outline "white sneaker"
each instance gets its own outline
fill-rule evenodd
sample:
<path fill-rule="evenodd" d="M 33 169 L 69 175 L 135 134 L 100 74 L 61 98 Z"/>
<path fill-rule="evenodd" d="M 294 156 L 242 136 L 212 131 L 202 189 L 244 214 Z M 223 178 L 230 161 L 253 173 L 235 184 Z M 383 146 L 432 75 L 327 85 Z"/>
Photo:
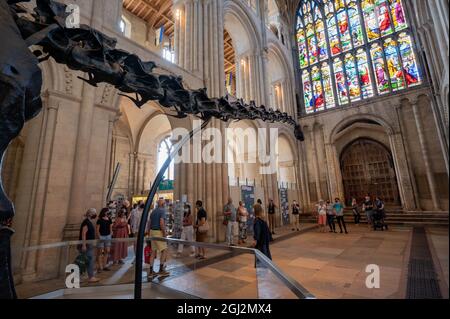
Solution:
<path fill-rule="evenodd" d="M 194 253 L 192 253 L 188 256 L 192 257 L 195 257 L 196 255 L 195 251 Z"/>

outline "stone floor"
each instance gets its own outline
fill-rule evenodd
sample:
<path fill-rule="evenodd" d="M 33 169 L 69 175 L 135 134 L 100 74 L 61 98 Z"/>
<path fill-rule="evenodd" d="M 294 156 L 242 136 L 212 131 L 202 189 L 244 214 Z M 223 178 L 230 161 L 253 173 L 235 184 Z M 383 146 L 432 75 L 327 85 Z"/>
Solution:
<path fill-rule="evenodd" d="M 436 258 L 435 263 L 436 269 L 438 276 L 441 280 L 445 281 L 446 287 L 443 287 L 443 296 L 448 299 L 449 295 L 448 289 L 449 285 L 449 236 L 448 229 L 442 228 L 428 228 L 427 233 L 429 241 L 429 245 L 432 246 L 432 253 Z"/>
<path fill-rule="evenodd" d="M 364 227 L 349 226 L 350 234 L 319 233 L 314 230 L 288 239 L 278 240 L 271 246 L 272 255 L 275 262 L 282 270 L 296 280 L 318 298 L 402 298 L 405 283 L 403 279 L 406 274 L 408 244 L 412 230 L 404 227 L 385 232 L 373 232 Z M 169 287 L 202 297 L 217 298 L 295 298 L 291 291 L 285 288 L 277 278 L 268 271 L 256 270 L 253 266 L 253 258 L 249 255 L 239 255 L 206 267 L 199 268 L 180 276 L 166 279 L 162 284 Z M 365 284 L 367 275 L 366 266 L 370 264 L 377 264 L 380 268 L 380 281 L 381 287 L 377 289 L 368 289 Z M 281 233 L 290 232 L 286 229 Z"/>
<path fill-rule="evenodd" d="M 281 269 L 294 278 L 318 298 L 402 298 L 407 264 L 408 246 L 411 230 L 407 228 L 399 228 L 384 232 L 378 231 L 370 231 L 365 227 L 349 226 L 349 234 L 342 234 L 309 232 L 302 235 L 273 245 L 272 252 L 274 259 Z M 367 275 L 365 267 L 370 264 L 378 265 L 380 269 L 380 289 L 368 289 L 365 284 Z"/>
<path fill-rule="evenodd" d="M 406 227 L 392 228 L 388 231 L 370 231 L 364 226 L 349 225 L 349 234 L 320 233 L 314 229 L 315 225 L 302 225 L 302 232 L 293 232 L 287 227 L 278 229 L 271 250 L 274 262 L 283 271 L 297 281 L 317 298 L 357 298 L 404 298 L 412 228 Z M 208 259 L 200 262 L 188 256 L 190 250 L 186 248 L 183 257 L 175 259 L 171 257 L 168 267 L 172 275 L 164 280 L 154 279 L 154 283 L 199 297 L 232 299 L 247 298 L 277 298 L 290 299 L 296 297 L 269 270 L 254 267 L 254 257 L 250 254 L 233 254 L 223 250 L 209 249 L 207 253 Z M 428 228 L 427 232 L 436 257 L 439 262 L 439 271 L 448 287 L 448 229 Z M 97 286 L 105 286 L 134 282 L 133 252 L 131 247 L 129 260 L 123 266 L 115 266 L 113 273 L 100 273 L 101 283 Z M 365 267 L 370 264 L 378 265 L 380 269 L 380 289 L 368 289 L 365 284 L 368 274 Z M 30 296 L 29 290 L 32 285 L 18 285 L 19 296 L 23 298 Z M 175 253 L 175 246 L 169 250 L 171 256 Z"/>

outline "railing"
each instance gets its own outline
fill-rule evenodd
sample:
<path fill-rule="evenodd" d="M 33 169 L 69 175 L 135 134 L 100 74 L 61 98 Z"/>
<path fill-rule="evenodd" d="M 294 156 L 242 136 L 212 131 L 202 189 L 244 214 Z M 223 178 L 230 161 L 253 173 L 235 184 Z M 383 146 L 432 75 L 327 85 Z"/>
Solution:
<path fill-rule="evenodd" d="M 230 246 L 210 243 L 191 242 L 167 238 L 146 238 L 147 246 L 153 241 L 167 244 L 168 259 L 165 265 L 171 276 L 147 280 L 148 266 L 142 270 L 143 285 L 142 290 L 142 298 L 185 298 L 190 295 L 192 298 L 219 299 L 314 299 L 312 295 L 294 279 L 286 274 L 260 251 L 250 248 Z M 98 240 L 86 241 L 72 241 L 48 244 L 21 249 L 22 257 L 31 265 L 39 265 L 37 269 L 23 269 L 24 277 L 34 273 L 34 280 L 32 284 L 25 282 L 17 285 L 19 298 L 47 298 L 49 293 L 60 292 L 59 297 L 77 298 L 108 298 L 117 297 L 116 293 L 117 287 L 125 287 L 120 296 L 124 298 L 133 298 L 136 268 L 134 250 L 136 246 L 136 238 L 111 239 L 111 249 L 126 249 L 127 255 L 122 264 L 110 267 L 111 271 L 95 274 L 102 280 L 94 284 L 87 283 L 86 275 L 81 279 L 79 289 L 72 289 L 75 282 L 73 278 L 74 261 L 80 253 L 80 245 L 86 244 L 91 255 L 103 241 Z M 195 249 L 203 248 L 207 250 L 207 258 L 203 260 L 188 256 Z M 184 246 L 183 252 L 180 258 L 174 258 L 180 245 Z M 154 264 L 154 270 L 158 273 L 159 259 Z M 20 252 L 15 248 L 15 253 Z M 32 291 L 27 285 L 32 286 Z"/>

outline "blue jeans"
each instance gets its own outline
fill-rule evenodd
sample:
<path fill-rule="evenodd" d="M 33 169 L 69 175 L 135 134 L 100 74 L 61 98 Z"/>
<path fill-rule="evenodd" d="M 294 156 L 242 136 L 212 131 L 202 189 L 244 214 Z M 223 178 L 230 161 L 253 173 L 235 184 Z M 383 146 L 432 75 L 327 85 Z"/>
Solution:
<path fill-rule="evenodd" d="M 87 250 L 86 251 L 86 255 L 89 259 L 88 265 L 87 268 L 88 277 L 91 278 L 95 277 L 94 276 L 95 261 L 94 250 L 94 246 L 90 244 L 87 244 L 86 246 Z"/>
<path fill-rule="evenodd" d="M 327 222 L 330 229 L 330 231 L 335 232 L 336 230 L 335 222 L 335 218 L 334 215 L 328 215 L 327 213 Z"/>
<path fill-rule="evenodd" d="M 365 211 L 366 215 L 368 224 L 372 224 L 373 215 L 373 211 L 371 210 L 367 210 Z"/>
<path fill-rule="evenodd" d="M 229 244 L 233 244 L 234 234 L 234 229 L 236 222 L 230 221 L 228 221 L 227 227 L 226 238 L 226 242 Z"/>

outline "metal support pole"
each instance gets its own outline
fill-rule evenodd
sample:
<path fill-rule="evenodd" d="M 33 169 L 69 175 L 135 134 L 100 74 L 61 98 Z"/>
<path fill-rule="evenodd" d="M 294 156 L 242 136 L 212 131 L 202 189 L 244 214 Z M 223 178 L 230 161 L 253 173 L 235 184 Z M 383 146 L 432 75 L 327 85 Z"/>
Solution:
<path fill-rule="evenodd" d="M 193 138 L 193 136 L 205 128 L 209 124 L 210 120 L 209 118 L 200 126 L 191 131 L 189 135 L 185 136 L 179 144 L 172 151 L 160 170 L 151 187 L 145 206 L 140 223 L 136 246 L 135 275 L 134 299 L 142 299 L 142 272 L 143 254 L 145 235 L 145 231 L 149 214 L 150 208 L 153 202 L 154 197 L 158 189 L 159 185 L 162 181 L 164 177 L 164 174 L 179 151 L 183 146 Z"/>
<path fill-rule="evenodd" d="M 121 164 L 119 163 L 117 163 L 113 177 L 111 182 L 108 188 L 108 191 L 106 199 L 106 203 L 108 203 L 110 201 L 112 193 L 113 190 L 117 181 L 118 176 L 121 168 Z"/>

